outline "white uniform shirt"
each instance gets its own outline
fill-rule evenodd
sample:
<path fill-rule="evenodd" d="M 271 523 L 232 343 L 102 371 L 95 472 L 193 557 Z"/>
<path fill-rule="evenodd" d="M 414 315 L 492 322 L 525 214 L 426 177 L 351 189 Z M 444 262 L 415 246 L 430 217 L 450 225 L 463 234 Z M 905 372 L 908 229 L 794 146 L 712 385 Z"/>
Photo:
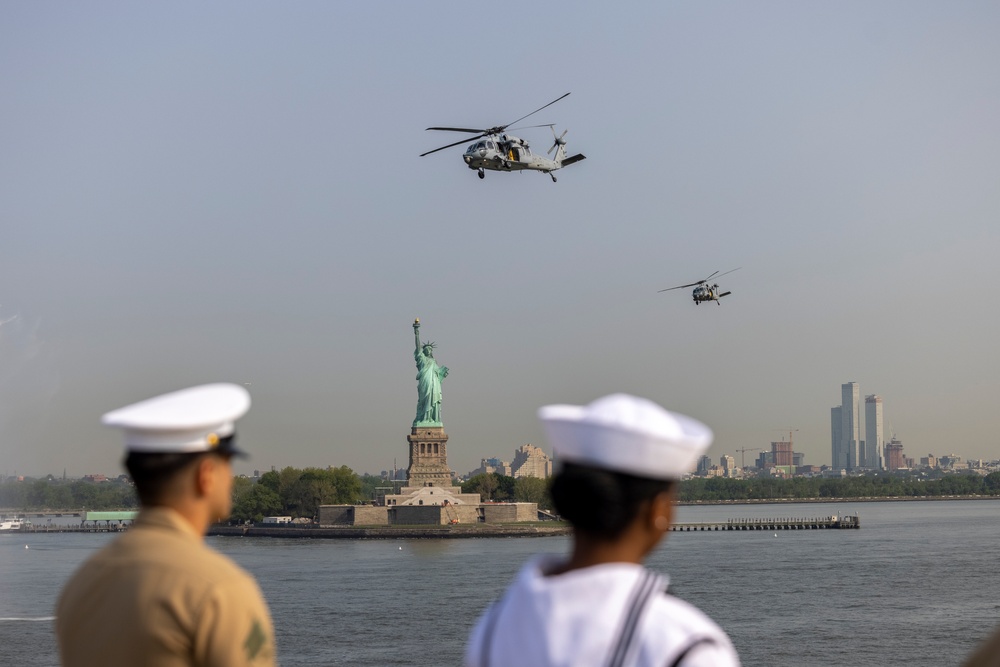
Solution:
<path fill-rule="evenodd" d="M 624 563 L 603 564 L 551 576 L 544 575 L 562 562 L 554 557 L 541 557 L 528 562 L 502 598 L 488 609 L 471 633 L 465 656 L 465 667 L 532 667 L 633 665 L 637 667 L 669 667 L 674 664 L 690 667 L 739 667 L 739 659 L 731 642 L 722 629 L 697 608 L 666 593 L 667 578 L 652 573 L 639 565 Z"/>

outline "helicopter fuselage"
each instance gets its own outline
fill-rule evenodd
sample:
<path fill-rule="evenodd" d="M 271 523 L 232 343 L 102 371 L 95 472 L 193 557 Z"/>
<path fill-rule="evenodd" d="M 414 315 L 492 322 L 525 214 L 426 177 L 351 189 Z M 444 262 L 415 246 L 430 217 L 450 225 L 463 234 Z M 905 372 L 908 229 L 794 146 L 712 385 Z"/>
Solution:
<path fill-rule="evenodd" d="M 463 155 L 463 159 L 469 168 L 474 170 L 511 171 L 536 170 L 546 173 L 560 169 L 562 165 L 561 161 L 553 160 L 533 154 L 527 142 L 519 138 L 504 134 L 505 135 L 491 135 L 480 139 L 469 146 Z"/>
<path fill-rule="evenodd" d="M 703 285 L 699 285 L 693 290 L 692 295 L 695 302 L 698 303 L 705 301 L 715 300 L 718 298 L 711 286 Z"/>
<path fill-rule="evenodd" d="M 714 301 L 718 304 L 721 298 L 730 294 L 730 292 L 726 292 L 720 293 L 718 284 L 709 285 L 703 284 L 698 286 L 693 290 L 692 295 L 694 301 L 697 305 L 703 302 Z"/>

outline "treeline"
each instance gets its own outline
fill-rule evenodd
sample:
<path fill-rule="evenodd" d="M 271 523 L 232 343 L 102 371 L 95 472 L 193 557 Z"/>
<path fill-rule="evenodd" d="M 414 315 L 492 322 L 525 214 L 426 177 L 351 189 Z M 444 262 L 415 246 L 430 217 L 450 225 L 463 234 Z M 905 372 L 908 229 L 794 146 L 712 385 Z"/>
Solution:
<path fill-rule="evenodd" d="M 138 502 L 133 485 L 122 479 L 116 479 L 98 483 L 85 480 L 62 480 L 51 478 L 20 481 L 7 481 L 0 484 L 0 507 L 23 510 L 75 510 L 84 509 L 92 511 L 115 510 L 132 510 L 138 508 Z"/>
<path fill-rule="evenodd" d="M 233 505 L 231 521 L 261 521 L 264 516 L 284 516 L 317 518 L 319 505 L 338 504 L 356 504 L 370 500 L 372 496 L 363 489 L 362 478 L 347 466 L 319 468 L 298 469 L 291 467 L 263 474 L 255 484 L 250 478 L 235 478 L 233 489 Z M 371 476 L 366 475 L 369 485 Z"/>
<path fill-rule="evenodd" d="M 880 497 L 929 497 L 973 495 L 1000 496 L 1000 476 L 999 472 L 983 476 L 972 474 L 953 474 L 930 480 L 915 476 L 881 475 L 839 478 L 755 478 L 751 479 L 697 478 L 682 482 L 677 492 L 681 502 L 824 498 L 833 499 Z M 359 475 L 346 466 L 324 468 L 286 468 L 265 473 L 257 482 L 245 477 L 234 478 L 232 521 L 261 521 L 264 516 L 317 517 L 319 505 L 369 503 L 380 493 L 391 492 L 392 483 L 373 475 Z M 138 510 L 138 501 L 133 487 L 124 477 L 98 483 L 82 480 L 61 480 L 50 476 L 45 479 L 18 481 L 8 480 L 0 483 L 0 507 L 16 511 L 71 510 Z M 515 478 L 488 472 L 475 476 L 460 485 L 461 493 L 477 493 L 486 502 L 536 502 L 541 509 L 552 510 L 547 480 L 527 477 Z"/>
<path fill-rule="evenodd" d="M 930 481 L 919 477 L 887 475 L 837 478 L 806 478 L 800 477 L 788 479 L 768 478 L 739 479 L 721 478 L 694 478 L 680 483 L 677 497 L 681 502 L 822 498 L 836 499 L 877 497 L 934 497 L 958 495 L 1000 496 L 1000 473 L 992 473 L 984 477 L 974 474 L 952 474 Z"/>

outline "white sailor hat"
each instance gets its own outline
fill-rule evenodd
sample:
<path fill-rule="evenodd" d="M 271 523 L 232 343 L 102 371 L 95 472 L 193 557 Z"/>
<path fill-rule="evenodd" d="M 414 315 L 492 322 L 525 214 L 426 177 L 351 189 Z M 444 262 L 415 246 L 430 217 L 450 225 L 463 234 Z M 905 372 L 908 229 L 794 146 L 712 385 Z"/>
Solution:
<path fill-rule="evenodd" d="M 712 442 L 712 430 L 693 418 L 668 411 L 650 400 L 623 394 L 612 394 L 584 406 L 552 405 L 542 407 L 538 413 L 554 450 L 561 461 L 582 464 L 653 479 L 675 480 L 694 469 L 697 461 Z"/>
<path fill-rule="evenodd" d="M 101 418 L 105 425 L 124 429 L 126 449 L 131 452 L 146 453 L 193 453 L 213 451 L 235 455 L 246 455 L 234 447 L 235 421 L 247 412 L 250 406 L 250 395 L 244 387 L 225 382 L 194 387 L 162 395 L 109 412 Z"/>

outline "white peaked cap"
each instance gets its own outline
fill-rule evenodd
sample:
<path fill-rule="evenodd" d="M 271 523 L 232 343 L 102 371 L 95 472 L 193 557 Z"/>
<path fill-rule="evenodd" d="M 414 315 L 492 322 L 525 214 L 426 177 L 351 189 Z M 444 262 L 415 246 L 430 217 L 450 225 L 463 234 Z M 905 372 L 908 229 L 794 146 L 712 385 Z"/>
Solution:
<path fill-rule="evenodd" d="M 132 452 L 157 453 L 193 453 L 216 450 L 240 453 L 231 447 L 231 441 L 222 441 L 235 433 L 235 421 L 246 413 L 250 406 L 250 395 L 244 387 L 225 382 L 194 387 L 162 395 L 109 412 L 101 418 L 105 425 L 124 429 L 126 449 Z"/>
<path fill-rule="evenodd" d="M 698 460 L 712 443 L 713 434 L 709 428 L 695 419 L 668 411 L 650 400 L 623 394 L 611 394 L 584 406 L 552 405 L 541 407 L 538 413 L 555 452 L 561 461 L 582 464 L 653 479 L 676 480 L 694 469 Z"/>

